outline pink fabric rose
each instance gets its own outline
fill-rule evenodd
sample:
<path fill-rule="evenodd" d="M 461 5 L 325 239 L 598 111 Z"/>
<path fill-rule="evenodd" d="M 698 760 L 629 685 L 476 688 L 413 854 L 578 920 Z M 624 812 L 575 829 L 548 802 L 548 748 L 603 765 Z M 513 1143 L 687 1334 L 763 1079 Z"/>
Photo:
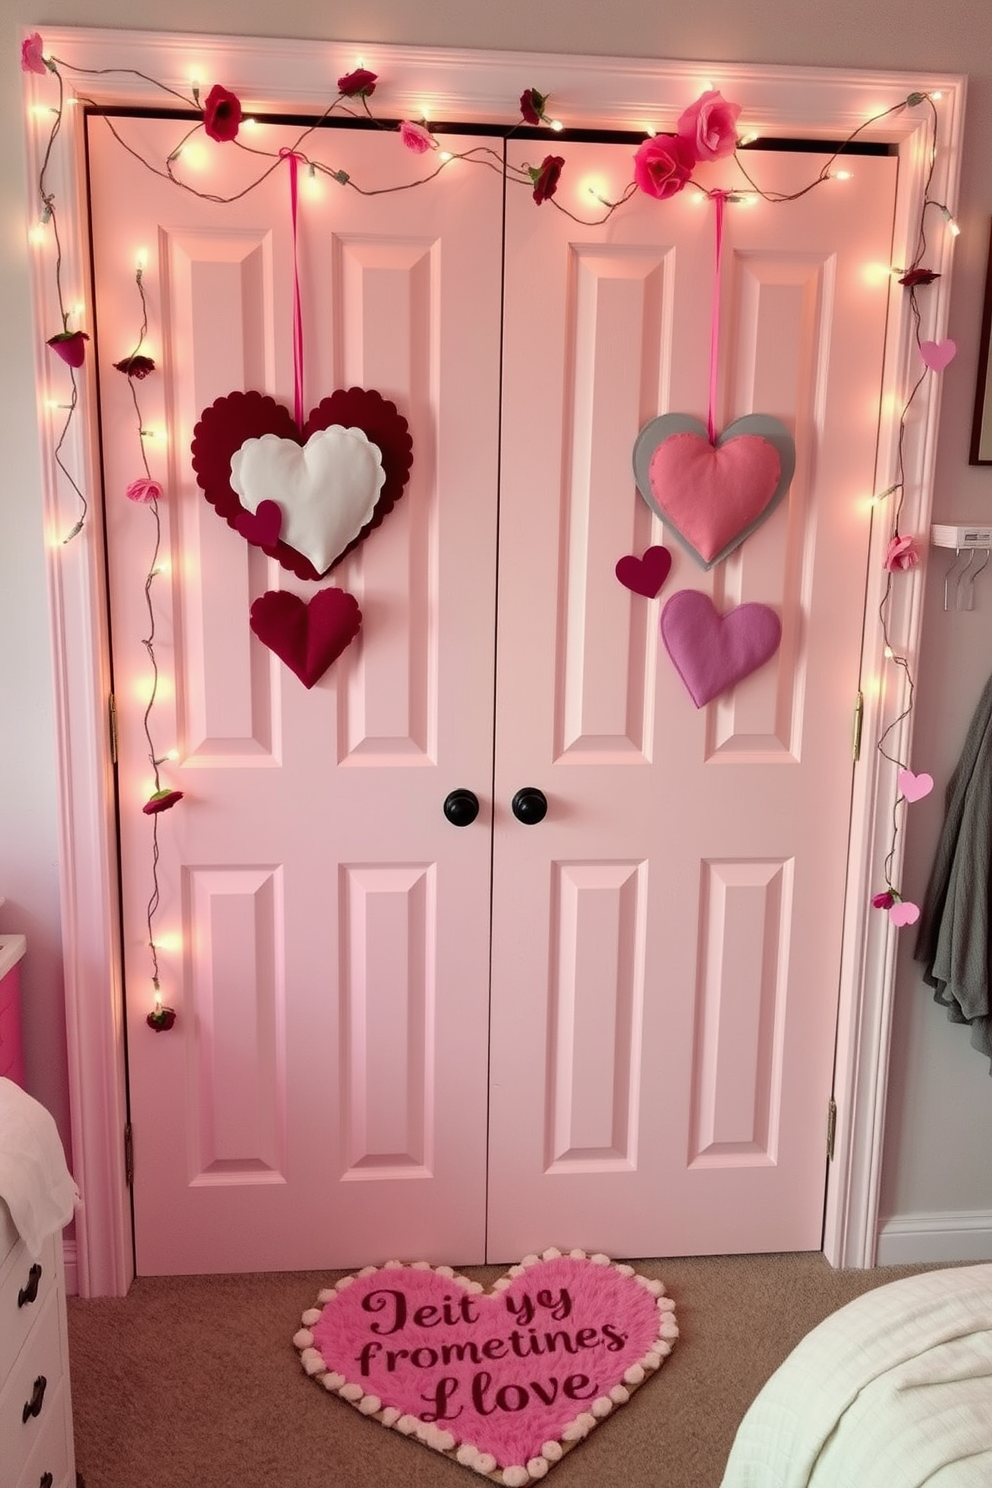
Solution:
<path fill-rule="evenodd" d="M 890 540 L 884 561 L 884 567 L 891 572 L 906 571 L 919 565 L 921 557 L 917 543 L 913 537 L 896 535 Z"/>
<path fill-rule="evenodd" d="M 159 501 L 164 494 L 160 482 L 147 478 L 140 478 L 131 482 L 126 488 L 125 494 L 128 499 L 137 503 L 147 504 Z"/>
<path fill-rule="evenodd" d="M 692 150 L 695 160 L 715 160 L 734 153 L 737 145 L 737 123 L 742 106 L 726 102 L 718 90 L 708 90 L 682 113 L 677 123 L 677 134 Z"/>
<path fill-rule="evenodd" d="M 207 95 L 204 104 L 203 112 L 204 130 L 210 138 L 223 142 L 232 140 L 236 137 L 242 118 L 242 112 L 240 102 L 236 95 L 220 85 L 216 83 Z"/>
<path fill-rule="evenodd" d="M 421 125 L 404 119 L 399 126 L 399 131 L 402 142 L 409 149 L 418 154 L 424 153 L 436 147 L 436 142 L 428 129 Z"/>
<path fill-rule="evenodd" d="M 69 367 L 78 368 L 82 366 L 85 358 L 85 342 L 90 339 L 86 333 L 78 331 L 76 332 L 62 332 L 48 339 L 47 344 Z"/>
<path fill-rule="evenodd" d="M 647 194 L 658 199 L 667 199 L 681 191 L 690 178 L 695 158 L 687 142 L 679 136 L 662 134 L 649 138 L 639 147 L 634 156 L 634 175 L 637 186 Z"/>
<path fill-rule="evenodd" d="M 21 47 L 21 71 L 43 74 L 48 68 L 43 56 L 43 42 L 40 34 L 36 31 L 24 40 Z"/>
<path fill-rule="evenodd" d="M 343 97 L 353 97 L 368 98 L 374 91 L 379 77 L 368 69 L 359 68 L 339 78 L 337 84 L 339 92 Z"/>

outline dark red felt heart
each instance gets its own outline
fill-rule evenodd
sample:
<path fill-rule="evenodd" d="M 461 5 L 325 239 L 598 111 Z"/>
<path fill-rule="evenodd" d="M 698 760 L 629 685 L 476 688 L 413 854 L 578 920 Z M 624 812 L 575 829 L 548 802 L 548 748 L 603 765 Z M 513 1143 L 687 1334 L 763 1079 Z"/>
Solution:
<path fill-rule="evenodd" d="M 317 592 L 309 601 L 287 591 L 268 591 L 255 600 L 250 610 L 250 626 L 256 636 L 294 672 L 309 690 L 357 634 L 362 624 L 361 610 L 354 596 L 338 588 L 327 588 Z"/>
<path fill-rule="evenodd" d="M 240 510 L 232 525 L 248 542 L 263 548 L 270 548 L 278 543 L 282 522 L 282 511 L 277 502 L 270 500 L 262 501 L 255 512 Z"/>
<path fill-rule="evenodd" d="M 207 500 L 230 525 L 299 577 L 314 580 L 329 572 L 382 521 L 403 493 L 412 463 L 412 441 L 406 421 L 393 404 L 373 389 L 354 388 L 337 390 L 311 411 L 301 431 L 288 408 L 269 397 L 255 391 L 233 393 L 218 399 L 202 413 L 195 428 L 191 447 L 193 470 Z M 253 517 L 231 485 L 231 461 L 247 440 L 258 440 L 269 434 L 304 447 L 314 434 L 334 426 L 361 430 L 380 453 L 385 478 L 371 515 L 358 534 L 319 572 L 309 558 L 279 538 L 260 542 L 258 526 L 242 526 L 244 519 Z M 264 500 L 254 515 L 259 517 Z M 264 517 L 261 532 L 266 535 Z"/>
<path fill-rule="evenodd" d="M 615 569 L 616 576 L 620 583 L 633 592 L 648 598 L 655 598 L 665 583 L 672 565 L 672 554 L 665 546 L 652 546 L 646 550 L 642 557 L 627 555 L 618 560 Z"/>

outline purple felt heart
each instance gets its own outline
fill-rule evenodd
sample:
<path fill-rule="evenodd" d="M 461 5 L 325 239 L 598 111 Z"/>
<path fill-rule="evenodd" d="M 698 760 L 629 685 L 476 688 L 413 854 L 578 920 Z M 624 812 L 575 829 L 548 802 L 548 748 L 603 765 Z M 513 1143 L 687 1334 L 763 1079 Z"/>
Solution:
<path fill-rule="evenodd" d="M 774 610 L 764 604 L 744 603 L 720 617 L 709 596 L 692 589 L 674 594 L 662 611 L 660 625 L 663 641 L 676 668 L 697 707 L 701 707 L 752 673 L 775 653 L 781 641 L 781 622 Z"/>
<path fill-rule="evenodd" d="M 633 592 L 648 598 L 655 598 L 665 583 L 672 565 L 672 554 L 665 546 L 652 546 L 646 550 L 642 557 L 627 555 L 620 558 L 615 567 L 616 576 L 620 583 Z"/>
<path fill-rule="evenodd" d="M 278 503 L 272 500 L 263 500 L 255 512 L 243 510 L 238 513 L 233 522 L 236 531 L 250 543 L 264 548 L 273 546 L 278 542 L 282 525 L 282 511 Z"/>
<path fill-rule="evenodd" d="M 310 689 L 358 633 L 362 622 L 361 610 L 354 596 L 338 588 L 327 588 L 317 592 L 309 602 L 287 591 L 268 591 L 255 600 L 250 611 L 250 628 L 300 679 Z"/>

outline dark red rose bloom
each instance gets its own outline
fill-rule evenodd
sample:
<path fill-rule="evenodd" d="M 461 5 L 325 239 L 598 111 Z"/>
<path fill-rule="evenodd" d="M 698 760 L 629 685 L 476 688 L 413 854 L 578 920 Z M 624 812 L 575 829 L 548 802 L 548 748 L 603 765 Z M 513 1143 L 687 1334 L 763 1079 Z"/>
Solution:
<path fill-rule="evenodd" d="M 351 98 L 355 97 L 366 98 L 370 97 L 375 89 L 378 77 L 375 73 L 363 68 L 359 68 L 339 78 L 337 84 L 339 92 L 342 96 Z"/>
<path fill-rule="evenodd" d="M 176 1011 L 170 1007 L 162 1006 L 147 1014 L 146 1023 L 156 1032 L 167 1031 L 173 1027 L 176 1021 Z"/>
<path fill-rule="evenodd" d="M 184 793 L 178 790 L 164 789 L 154 793 L 142 808 L 143 813 L 151 815 L 159 813 L 169 809 L 183 799 Z"/>
<path fill-rule="evenodd" d="M 77 368 L 83 365 L 85 354 L 85 342 L 90 339 L 86 333 L 78 331 L 76 332 L 62 332 L 48 339 L 47 344 L 70 367 Z"/>
<path fill-rule="evenodd" d="M 534 200 L 538 205 L 554 196 L 564 164 L 563 156 L 546 156 L 539 168 L 530 168 L 530 174 L 534 185 L 533 196 Z"/>
<path fill-rule="evenodd" d="M 528 88 L 522 93 L 519 103 L 521 115 L 526 123 L 535 126 L 540 124 L 543 118 L 547 102 L 547 97 L 534 88 Z"/>
<path fill-rule="evenodd" d="M 142 379 L 155 370 L 154 360 L 141 354 L 136 354 L 127 357 L 113 364 L 114 368 L 130 377 Z"/>
<path fill-rule="evenodd" d="M 902 285 L 908 287 L 913 287 L 917 285 L 927 285 L 932 283 L 941 276 L 936 272 L 923 267 L 911 269 L 897 281 Z"/>
<path fill-rule="evenodd" d="M 873 908 L 883 909 L 887 910 L 893 906 L 896 901 L 894 893 L 890 891 L 885 891 L 874 895 L 871 902 Z"/>
<path fill-rule="evenodd" d="M 220 85 L 214 84 L 207 96 L 203 107 L 204 129 L 207 135 L 217 141 L 230 141 L 236 137 L 242 118 L 242 112 L 240 102 L 234 94 Z"/>

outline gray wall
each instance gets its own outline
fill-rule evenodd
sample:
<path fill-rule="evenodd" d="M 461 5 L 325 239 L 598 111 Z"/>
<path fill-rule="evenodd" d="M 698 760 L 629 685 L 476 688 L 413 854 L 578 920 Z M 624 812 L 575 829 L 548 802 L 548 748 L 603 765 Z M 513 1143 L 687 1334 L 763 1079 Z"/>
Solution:
<path fill-rule="evenodd" d="M 970 74 L 951 326 L 960 353 L 945 374 L 935 521 L 992 521 L 992 469 L 969 468 L 967 455 L 992 196 L 992 7 L 987 0 L 836 0 L 828 7 L 786 0 L 710 0 L 705 6 L 667 6 L 640 0 L 615 0 L 605 26 L 602 5 L 568 0 L 503 0 L 498 6 L 473 0 L 349 0 L 332 8 L 305 0 L 174 0 L 155 12 L 130 0 L 50 0 L 40 13 L 23 0 L 4 0 L 0 116 L 6 147 L 0 157 L 0 319 L 7 341 L 0 376 L 5 478 L 0 489 L 0 897 L 0 932 L 23 931 L 29 936 L 25 1015 L 29 1085 L 68 1132 L 58 901 L 55 748 L 43 555 L 25 239 L 25 179 L 20 151 L 20 29 L 75 25 L 148 28 L 306 37 L 333 36 L 362 43 L 371 66 L 376 41 L 425 45 L 953 72 Z M 908 955 L 908 940 L 902 945 L 883 1179 L 883 1214 L 992 1211 L 992 1084 L 985 1064 L 931 1002 Z M 943 554 L 929 563 L 913 764 L 934 774 L 939 789 L 909 815 L 904 893 L 922 895 L 939 826 L 942 787 L 957 757 L 971 711 L 992 666 L 992 569 L 977 592 L 978 608 L 971 614 L 942 611 Z"/>

